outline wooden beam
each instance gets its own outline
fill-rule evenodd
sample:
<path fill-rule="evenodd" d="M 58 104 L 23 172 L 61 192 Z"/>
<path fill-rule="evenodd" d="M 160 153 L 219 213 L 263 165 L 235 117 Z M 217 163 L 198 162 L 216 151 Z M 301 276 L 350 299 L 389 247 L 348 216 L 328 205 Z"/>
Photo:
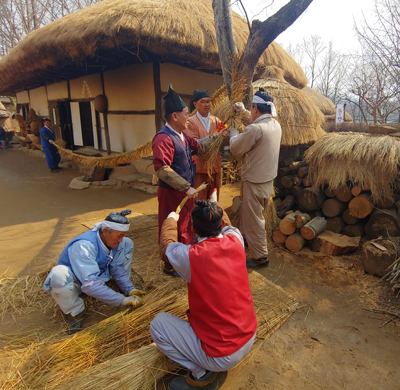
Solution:
<path fill-rule="evenodd" d="M 160 63 L 157 61 L 153 62 L 153 78 L 155 97 L 155 122 L 156 132 L 158 132 L 162 127 L 162 97 L 161 84 L 160 67 Z"/>
<path fill-rule="evenodd" d="M 128 110 L 124 111 L 108 111 L 108 114 L 111 115 L 152 115 L 156 114 L 156 111 L 154 110 L 136 111 L 132 110 Z"/>

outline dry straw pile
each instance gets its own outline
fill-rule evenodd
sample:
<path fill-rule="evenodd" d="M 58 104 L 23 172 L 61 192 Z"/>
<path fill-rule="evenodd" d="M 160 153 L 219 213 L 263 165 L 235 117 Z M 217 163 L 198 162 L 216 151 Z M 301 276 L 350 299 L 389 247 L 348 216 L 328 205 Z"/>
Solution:
<path fill-rule="evenodd" d="M 322 188 L 326 185 L 333 190 L 345 186 L 349 183 L 362 186 L 370 185 L 372 198 L 376 203 L 386 198 L 393 199 L 393 190 L 397 187 L 398 169 L 400 161 L 400 144 L 394 137 L 355 133 L 331 133 L 325 135 L 306 152 L 305 158 L 309 166 L 309 176 L 313 185 L 317 189 Z"/>
<path fill-rule="evenodd" d="M 148 329 L 151 321 L 155 315 L 162 311 L 166 311 L 183 318 L 188 307 L 186 291 L 171 291 L 175 288 L 170 284 L 166 284 L 151 292 L 145 299 L 145 305 L 133 311 L 126 310 L 72 336 L 67 337 L 56 343 L 40 343 L 32 346 L 25 350 L 20 351 L 19 358 L 15 363 L 14 369 L 5 380 L 3 388 L 14 389 L 40 389 L 45 388 L 50 389 L 77 375 L 85 372 L 95 365 L 133 351 L 152 342 Z"/>
<path fill-rule="evenodd" d="M 149 390 L 155 387 L 155 382 L 168 372 L 177 371 L 178 366 L 162 355 L 152 342 L 149 332 L 149 324 L 157 313 L 163 311 L 185 318 L 188 305 L 186 290 L 173 291 L 174 286 L 170 283 L 161 286 L 148 295 L 144 306 L 134 311 L 124 311 L 105 320 L 72 336 L 68 336 L 57 342 L 36 342 L 25 348 L 14 351 L 15 356 L 13 368 L 2 374 L 2 389 L 53 389 L 64 390 L 74 388 L 96 389 Z M 257 337 L 254 347 L 242 364 L 249 360 L 258 350 L 264 341 L 270 337 L 291 315 L 298 308 L 298 303 L 289 295 L 257 272 L 250 272 L 249 277 L 258 323 Z"/>

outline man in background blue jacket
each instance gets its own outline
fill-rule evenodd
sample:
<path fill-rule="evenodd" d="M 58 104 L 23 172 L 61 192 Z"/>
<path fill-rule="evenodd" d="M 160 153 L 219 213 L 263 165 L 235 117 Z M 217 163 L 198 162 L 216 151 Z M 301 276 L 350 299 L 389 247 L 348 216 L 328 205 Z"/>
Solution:
<path fill-rule="evenodd" d="M 55 142 L 55 136 L 54 132 L 50 129 L 51 123 L 50 119 L 46 118 L 42 121 L 44 122 L 44 127 L 40 131 L 41 144 L 46 157 L 47 164 L 50 169 L 52 173 L 58 173 L 60 170 L 59 164 L 61 160 L 61 156 L 58 152 L 57 147 L 50 143 L 50 140 Z"/>

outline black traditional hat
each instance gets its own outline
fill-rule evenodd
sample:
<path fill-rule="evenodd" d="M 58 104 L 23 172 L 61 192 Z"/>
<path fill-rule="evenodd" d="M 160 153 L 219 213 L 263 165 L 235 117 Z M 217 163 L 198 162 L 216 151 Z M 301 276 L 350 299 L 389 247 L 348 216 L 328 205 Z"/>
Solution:
<path fill-rule="evenodd" d="M 48 118 L 45 118 L 44 117 L 43 122 L 50 121 L 50 122 L 52 121 Z"/>
<path fill-rule="evenodd" d="M 273 102 L 273 98 L 272 95 L 263 88 L 260 88 L 255 94 L 255 96 L 257 96 L 264 100 L 266 102 Z"/>
<path fill-rule="evenodd" d="M 204 98 L 210 98 L 208 91 L 200 90 L 196 90 L 194 91 L 193 92 L 193 101 L 196 102 L 201 99 Z"/>
<path fill-rule="evenodd" d="M 184 108 L 188 107 L 186 105 L 179 95 L 172 89 L 172 85 L 170 83 L 167 94 L 164 96 L 165 104 L 164 110 L 165 112 L 165 116 L 167 116 L 175 112 L 181 112 Z"/>
<path fill-rule="evenodd" d="M 125 216 L 131 214 L 131 210 L 127 209 L 128 210 L 124 210 L 119 213 L 117 212 L 112 212 L 106 217 L 105 221 L 114 222 L 114 223 L 123 224 L 129 224 L 129 219 Z"/>

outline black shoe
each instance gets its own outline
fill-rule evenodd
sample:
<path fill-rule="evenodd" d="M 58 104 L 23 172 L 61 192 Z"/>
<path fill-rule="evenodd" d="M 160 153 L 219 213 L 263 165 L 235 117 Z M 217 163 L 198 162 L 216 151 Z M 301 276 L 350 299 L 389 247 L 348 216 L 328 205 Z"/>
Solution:
<path fill-rule="evenodd" d="M 169 268 L 164 267 L 163 270 L 163 272 L 167 275 L 174 277 L 176 277 L 180 278 L 180 276 L 172 267 L 171 269 Z"/>
<path fill-rule="evenodd" d="M 51 172 L 54 173 L 58 173 L 61 171 L 58 169 L 51 169 Z"/>
<path fill-rule="evenodd" d="M 69 336 L 78 332 L 82 329 L 82 326 L 84 318 L 83 316 L 75 320 L 74 318 L 68 321 L 67 320 L 68 331 Z"/>
<path fill-rule="evenodd" d="M 178 377 L 174 379 L 170 382 L 168 386 L 169 390 L 218 390 L 222 385 L 225 381 L 227 376 L 227 372 L 221 372 L 217 373 L 215 372 L 207 371 L 205 375 L 199 379 L 195 379 L 188 371 L 186 377 Z"/>
<path fill-rule="evenodd" d="M 260 258 L 256 260 L 254 259 L 247 259 L 246 262 L 246 267 L 249 268 L 253 268 L 264 267 L 269 265 L 269 260 L 266 259 L 268 258 Z"/>

